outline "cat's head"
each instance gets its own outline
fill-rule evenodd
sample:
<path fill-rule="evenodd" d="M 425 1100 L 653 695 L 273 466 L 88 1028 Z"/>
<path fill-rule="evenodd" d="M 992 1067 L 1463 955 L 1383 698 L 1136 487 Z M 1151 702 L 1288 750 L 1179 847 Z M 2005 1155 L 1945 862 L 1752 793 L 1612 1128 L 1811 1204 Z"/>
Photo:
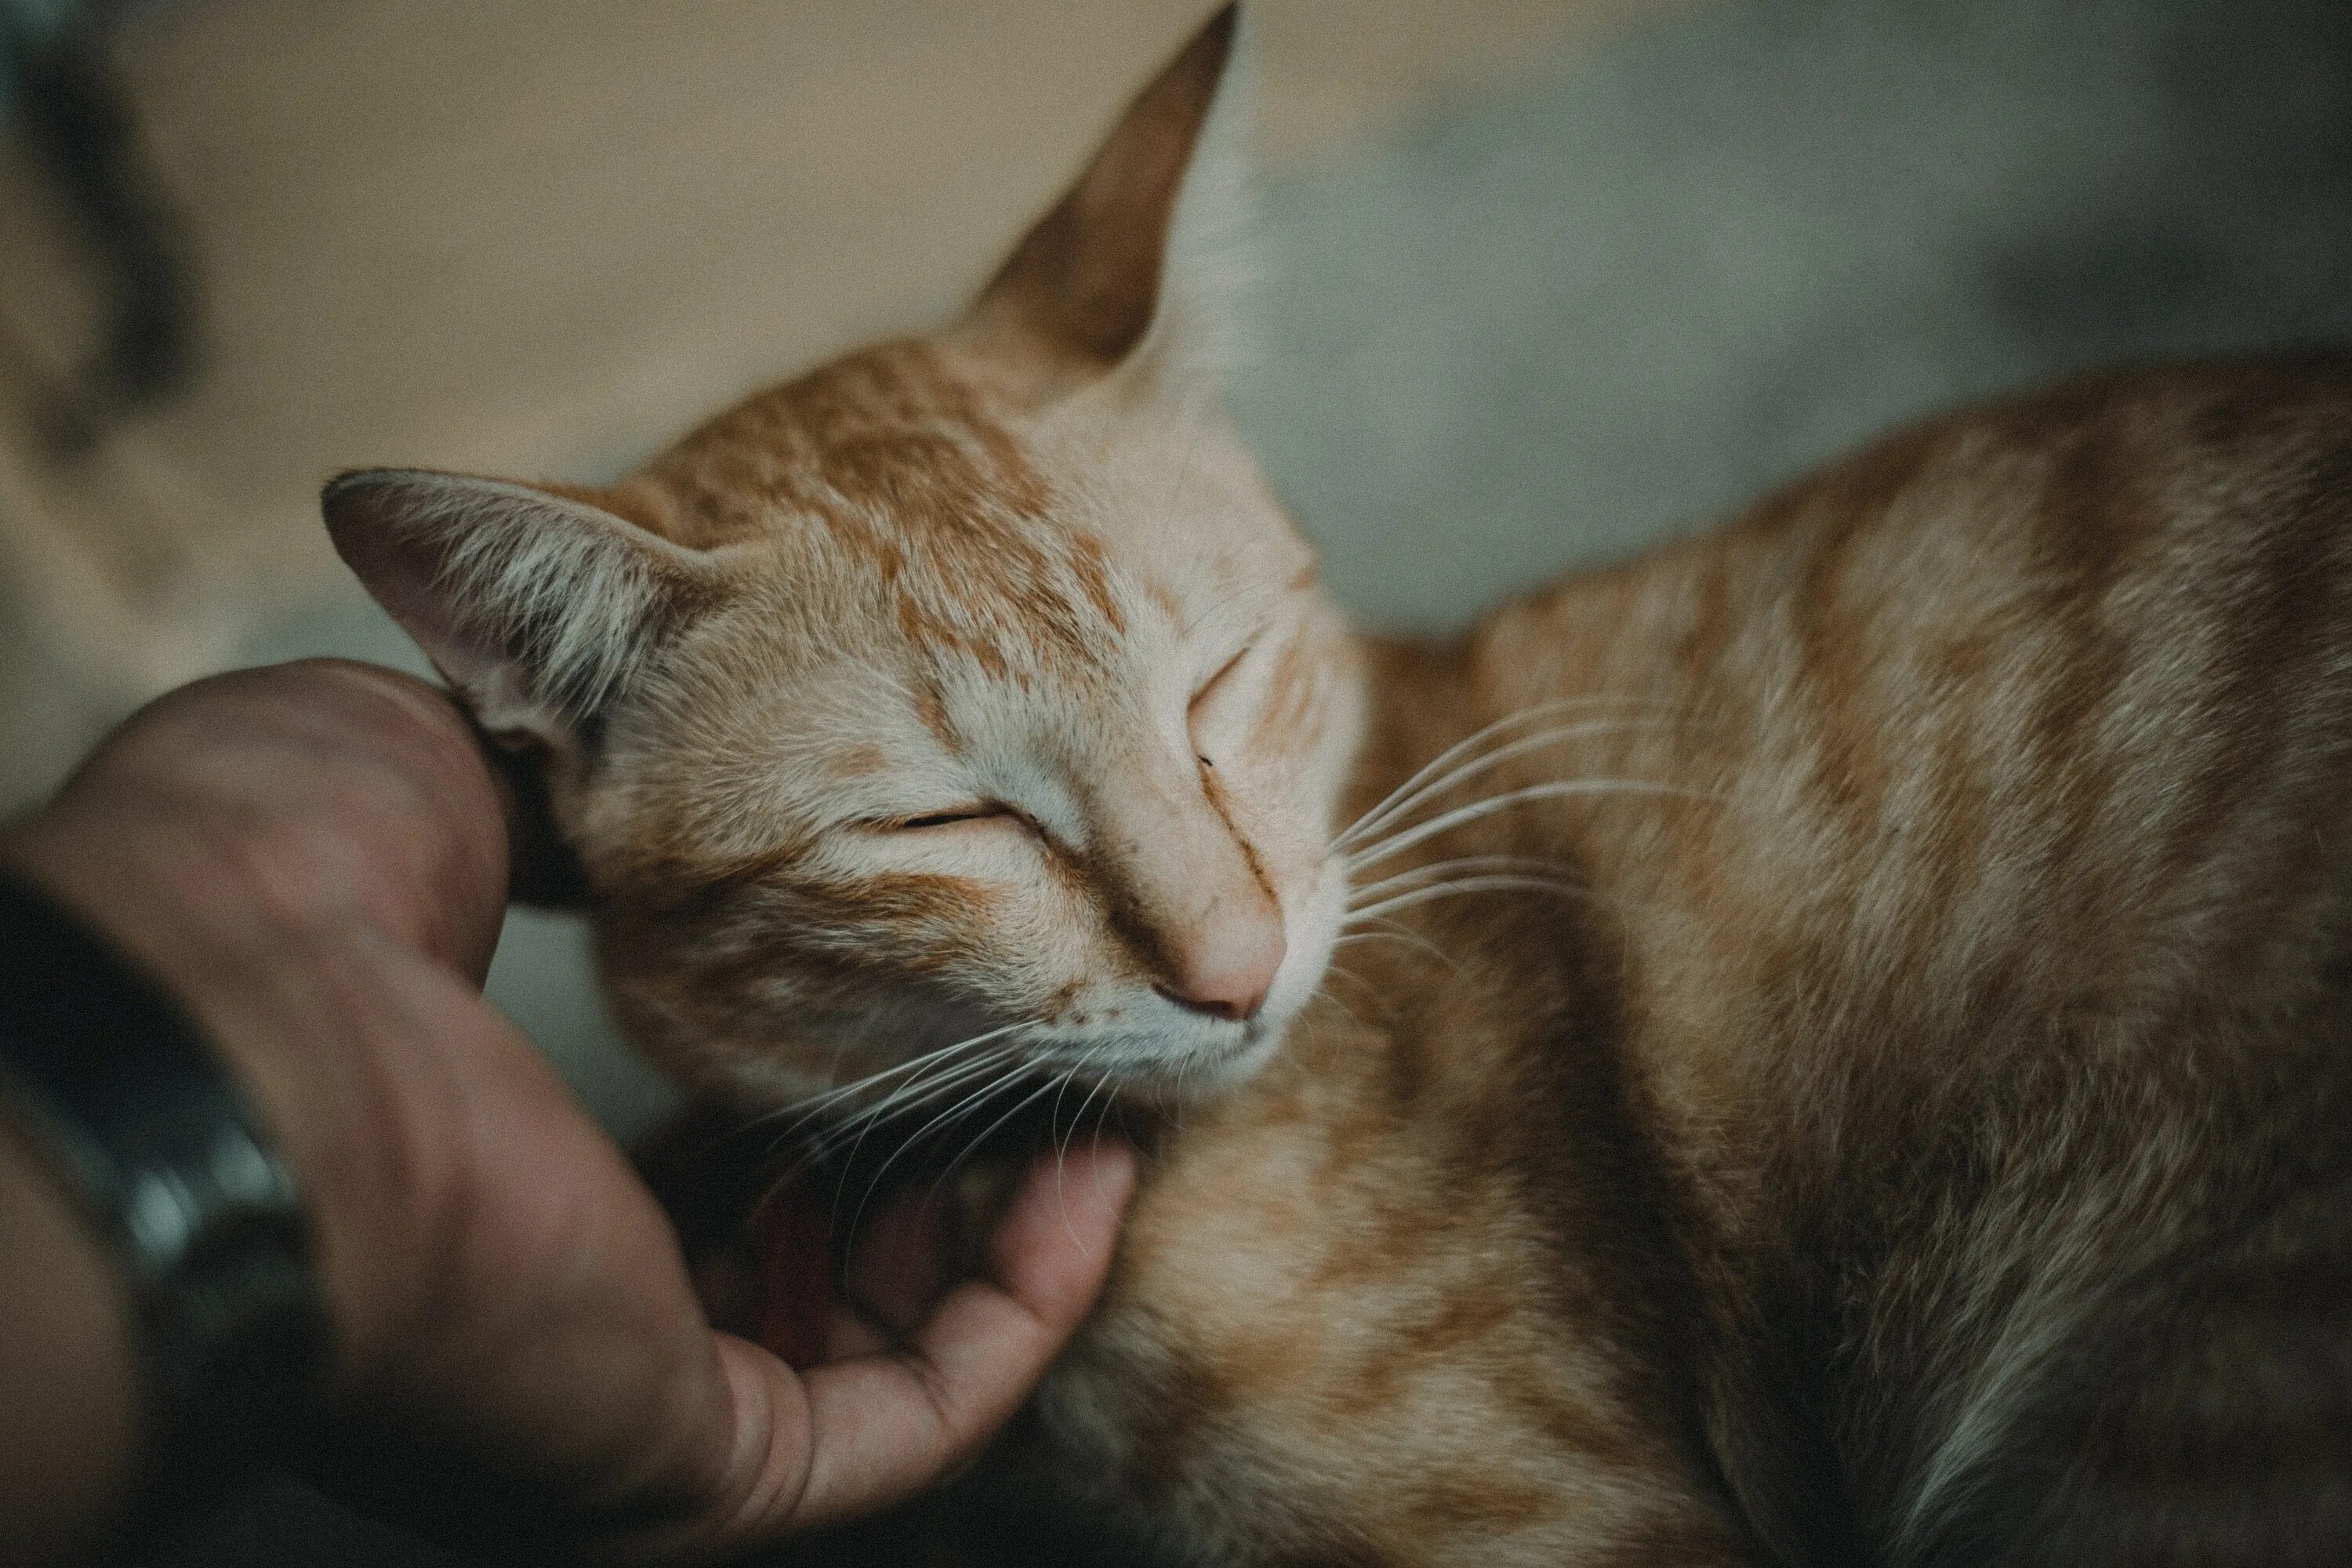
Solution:
<path fill-rule="evenodd" d="M 429 654 L 491 735 L 540 759 L 551 814 L 585 873 L 610 995 L 642 1045 L 685 1076 L 793 1097 L 980 1036 L 969 1060 L 1024 1060 L 1123 1087 L 1223 1082 L 1262 1058 L 1322 979 L 1346 894 L 1330 830 L 1361 707 L 1355 646 L 1318 590 L 1312 556 L 1218 412 L 1214 374 L 1226 348 L 1217 234 L 1234 201 L 1233 12 L 1216 17 L 1138 99 L 1070 194 L 1033 229 L 966 317 L 934 335 L 864 351 L 744 401 L 607 489 L 523 485 L 404 469 L 348 474 L 325 492 L 327 521 L 341 553 Z"/>

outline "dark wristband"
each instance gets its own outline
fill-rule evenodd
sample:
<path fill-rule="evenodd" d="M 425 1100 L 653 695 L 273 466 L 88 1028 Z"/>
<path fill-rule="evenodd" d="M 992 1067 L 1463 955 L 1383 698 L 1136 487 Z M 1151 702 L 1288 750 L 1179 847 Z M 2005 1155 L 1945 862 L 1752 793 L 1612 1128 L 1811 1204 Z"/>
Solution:
<path fill-rule="evenodd" d="M 147 1420 L 145 1505 L 154 1516 L 201 1497 L 270 1451 L 308 1412 L 320 1387 L 330 1346 L 297 1186 L 237 1089 L 176 1004 L 73 913 L 21 879 L 0 871 L 0 1100 L 47 1157 L 121 1266 L 138 1316 Z"/>

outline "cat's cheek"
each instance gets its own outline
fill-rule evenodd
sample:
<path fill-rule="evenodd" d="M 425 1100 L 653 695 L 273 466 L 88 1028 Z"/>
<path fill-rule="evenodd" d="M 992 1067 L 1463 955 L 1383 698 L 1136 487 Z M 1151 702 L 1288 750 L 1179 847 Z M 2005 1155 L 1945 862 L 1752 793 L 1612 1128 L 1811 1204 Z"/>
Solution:
<path fill-rule="evenodd" d="M 1327 855 L 1312 879 L 1306 882 L 1304 895 L 1285 900 L 1286 958 L 1268 994 L 1263 1016 L 1270 1043 L 1278 1043 L 1282 1032 L 1316 995 L 1324 984 L 1344 916 L 1348 896 L 1344 867 L 1339 857 Z"/>

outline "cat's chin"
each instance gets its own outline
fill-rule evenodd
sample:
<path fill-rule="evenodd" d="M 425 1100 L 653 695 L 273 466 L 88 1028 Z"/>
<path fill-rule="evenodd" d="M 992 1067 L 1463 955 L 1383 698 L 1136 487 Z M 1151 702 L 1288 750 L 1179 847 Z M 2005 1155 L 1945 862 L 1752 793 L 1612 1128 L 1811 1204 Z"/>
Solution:
<path fill-rule="evenodd" d="M 1116 1099 L 1166 1105 L 1201 1102 L 1235 1089 L 1265 1067 L 1279 1048 L 1287 1020 L 1254 1022 L 1224 1037 L 1178 1054 L 1157 1055 L 1119 1065 L 1097 1076 L 1105 1092 Z"/>
<path fill-rule="evenodd" d="M 1200 1064 L 1180 1079 L 1171 1098 L 1180 1101 L 1190 1102 L 1213 1098 L 1239 1088 L 1263 1069 L 1279 1051 L 1287 1026 L 1287 1019 L 1279 1022 L 1252 1025 L 1233 1047 Z"/>
<path fill-rule="evenodd" d="M 812 1127 L 860 1117 L 887 1100 L 932 1113 L 951 1106 L 966 1093 L 1011 1104 L 1025 1090 L 1143 1105 L 1193 1103 L 1230 1091 L 1261 1070 L 1278 1050 L 1289 1022 L 1287 1015 L 1215 1027 L 1207 1037 L 1172 1043 L 1164 1033 L 1139 1034 L 1132 1038 L 1083 1035 L 1056 1039 L 1032 1038 L 1023 1059 L 999 1059 L 990 1070 L 979 1070 L 978 1056 L 955 1047 L 1041 1026 L 1008 1025 L 984 1030 L 926 1030 L 918 1038 L 939 1034 L 948 1044 L 887 1053 L 844 1045 L 780 1055 L 733 1054 L 719 1057 L 702 1080 L 725 1100 L 767 1114 L 803 1113 Z M 811 1064 L 825 1060 L 832 1071 Z"/>

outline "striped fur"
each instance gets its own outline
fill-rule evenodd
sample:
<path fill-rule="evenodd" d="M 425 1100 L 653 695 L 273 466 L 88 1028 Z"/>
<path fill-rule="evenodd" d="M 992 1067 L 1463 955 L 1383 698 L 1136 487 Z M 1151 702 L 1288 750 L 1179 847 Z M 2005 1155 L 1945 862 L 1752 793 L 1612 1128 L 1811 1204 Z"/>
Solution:
<path fill-rule="evenodd" d="M 874 348 L 746 402 L 604 492 L 367 475 L 329 492 L 338 543 L 477 702 L 546 752 L 551 810 L 585 870 L 610 994 L 637 1038 L 685 1078 L 790 1104 L 887 1145 L 923 1122 L 960 1139 L 1046 1093 L 1115 1097 L 1153 1126 L 1147 1173 L 1103 1306 L 1049 1381 L 1022 1441 L 954 1501 L 987 1511 L 1046 1489 L 1053 1525 L 1106 1528 L 1097 1560 L 1276 1564 L 2327 1564 L 2352 1557 L 2352 359 L 2330 355 L 2112 375 L 1904 432 L 1698 539 L 1523 598 L 1443 647 L 1355 637 L 1317 592 L 1311 559 L 1213 405 L 1184 247 L 1193 144 L 1219 117 L 1229 16 L 1179 58 L 967 319 L 932 338 Z M 1168 987 L 1236 931 L 1283 946 L 1266 1012 L 1246 1024 L 1175 1007 Z"/>

